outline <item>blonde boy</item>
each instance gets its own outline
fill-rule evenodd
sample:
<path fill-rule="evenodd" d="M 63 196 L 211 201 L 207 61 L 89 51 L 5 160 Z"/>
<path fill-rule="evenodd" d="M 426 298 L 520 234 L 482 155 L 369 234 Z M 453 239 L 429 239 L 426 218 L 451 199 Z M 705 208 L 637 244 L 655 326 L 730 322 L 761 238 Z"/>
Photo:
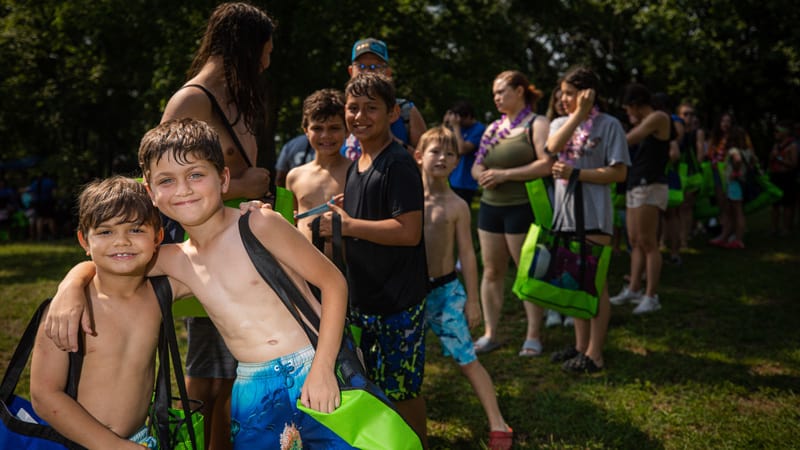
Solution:
<path fill-rule="evenodd" d="M 511 447 L 513 433 L 501 414 L 491 378 L 476 356 L 469 328 L 478 325 L 480 321 L 480 309 L 478 295 L 478 274 L 471 233 L 471 213 L 468 204 L 451 189 L 447 179 L 458 163 L 459 156 L 457 139 L 454 133 L 445 127 L 437 127 L 423 133 L 415 154 L 416 160 L 421 167 L 424 190 L 424 235 L 428 272 L 432 290 L 428 293 L 425 317 L 426 323 L 440 339 L 444 355 L 453 357 L 472 386 L 480 401 L 489 420 L 490 430 L 489 449 L 507 449 Z M 467 287 L 466 293 L 455 272 L 455 249 L 462 264 L 462 273 Z"/>
<path fill-rule="evenodd" d="M 164 214 L 180 223 L 190 236 L 184 243 L 163 246 L 149 274 L 165 274 L 186 284 L 200 301 L 239 363 L 231 401 L 232 437 L 236 449 L 273 449 L 288 441 L 304 448 L 351 448 L 329 430 L 295 407 L 297 398 L 306 406 L 322 412 L 330 412 L 339 406 L 340 397 L 333 367 L 341 341 L 347 297 L 347 287 L 340 272 L 278 213 L 265 209 L 251 213 L 248 219 L 250 228 L 266 249 L 270 251 L 307 299 L 314 301 L 306 281 L 320 288 L 322 301 L 318 348 L 314 350 L 300 327 L 277 295 L 259 275 L 243 247 L 238 227 L 240 211 L 224 207 L 221 196 L 228 188 L 229 176 L 216 133 L 204 122 L 184 119 L 165 122 L 144 135 L 139 152 L 139 161 L 153 202 Z M 54 322 L 74 322 L 77 318 L 68 304 L 80 297 L 73 289 L 81 281 L 71 280 L 63 284 L 73 292 Z"/>
<path fill-rule="evenodd" d="M 40 326 L 33 352 L 30 385 L 33 406 L 38 414 L 60 433 L 74 442 L 91 449 L 130 449 L 155 448 L 155 439 L 149 436 L 145 424 L 154 384 L 155 354 L 161 321 L 161 311 L 151 284 L 144 276 L 163 236 L 160 219 L 143 186 L 132 179 L 117 176 L 89 184 L 80 195 L 78 241 L 95 263 L 96 271 L 87 288 L 88 307 L 92 312 L 96 334 L 85 334 L 85 350 L 76 400 L 64 393 L 69 369 L 69 356 L 45 336 L 44 323 Z M 173 292 L 179 296 L 188 294 L 188 289 L 179 283 L 173 283 Z"/>

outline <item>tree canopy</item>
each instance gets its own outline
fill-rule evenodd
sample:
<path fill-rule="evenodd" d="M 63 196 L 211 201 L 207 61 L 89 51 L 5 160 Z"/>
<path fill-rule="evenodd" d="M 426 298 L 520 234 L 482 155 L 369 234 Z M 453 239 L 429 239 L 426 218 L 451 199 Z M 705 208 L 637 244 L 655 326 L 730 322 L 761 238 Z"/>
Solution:
<path fill-rule="evenodd" d="M 501 70 L 519 69 L 547 94 L 570 64 L 585 63 L 600 73 L 605 95 L 613 107 L 623 86 L 634 79 L 678 99 L 692 99 L 705 114 L 705 127 L 723 110 L 733 110 L 758 143 L 768 139 L 769 123 L 776 118 L 798 119 L 795 107 L 800 101 L 800 11 L 788 0 L 761 2 L 750 0 L 667 1 L 599 0 L 536 2 L 517 0 L 404 0 L 382 1 L 285 0 L 257 3 L 278 20 L 272 64 L 266 73 L 268 114 L 260 138 L 260 165 L 272 168 L 277 137 L 284 141 L 299 131 L 301 100 L 318 88 L 345 86 L 352 42 L 367 35 L 387 41 L 399 95 L 412 99 L 430 124 L 437 123 L 453 101 L 462 97 L 474 102 L 480 117 L 496 115 L 491 97 L 491 81 Z M 84 175 L 103 176 L 113 172 L 136 173 L 135 151 L 142 133 L 157 123 L 167 99 L 182 83 L 209 14 L 217 1 L 163 2 L 152 0 L 41 0 L 36 2 L 2 0 L 0 8 L 0 138 L 3 160 L 33 155 L 42 157 L 61 178 Z"/>

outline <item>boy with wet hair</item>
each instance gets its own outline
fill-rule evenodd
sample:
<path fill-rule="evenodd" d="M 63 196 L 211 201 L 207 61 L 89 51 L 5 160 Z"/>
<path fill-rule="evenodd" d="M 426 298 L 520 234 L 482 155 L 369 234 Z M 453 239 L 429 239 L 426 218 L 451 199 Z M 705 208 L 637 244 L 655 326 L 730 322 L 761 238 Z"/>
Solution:
<path fill-rule="evenodd" d="M 288 448 L 352 448 L 331 431 L 296 407 L 297 400 L 308 407 L 328 414 L 340 404 L 338 385 L 333 369 L 341 342 L 347 299 L 347 285 L 338 270 L 277 212 L 266 209 L 251 212 L 244 220 L 260 243 L 272 254 L 312 307 L 321 309 L 318 347 L 314 348 L 300 326 L 275 292 L 259 274 L 242 244 L 239 210 L 225 207 L 221 199 L 229 184 L 229 173 L 224 164 L 217 134 L 206 123 L 190 119 L 166 121 L 143 136 L 138 159 L 153 202 L 164 214 L 180 223 L 190 236 L 186 242 L 163 246 L 149 274 L 165 274 L 186 284 L 199 299 L 238 362 L 237 373 L 231 400 L 232 438 L 236 449 L 272 449 L 287 443 Z M 73 273 L 62 285 L 69 294 L 64 314 L 53 322 L 75 321 L 70 305 L 82 302 L 82 275 Z M 321 291 L 321 307 L 310 291 L 309 282 Z M 48 335 L 59 336 L 57 330 Z"/>
<path fill-rule="evenodd" d="M 132 179 L 116 176 L 105 180 L 93 182 L 86 186 L 79 197 L 79 225 L 77 235 L 79 243 L 93 260 L 96 271 L 87 288 L 88 304 L 93 316 L 95 333 L 83 336 L 85 348 L 76 398 L 69 397 L 65 392 L 69 369 L 69 356 L 45 336 L 44 321 L 40 326 L 33 351 L 30 385 L 32 403 L 37 413 L 62 435 L 87 448 L 105 449 L 109 448 L 126 449 L 156 448 L 156 442 L 145 425 L 154 385 L 155 355 L 161 323 L 161 310 L 151 284 L 145 276 L 149 265 L 163 237 L 160 218 L 144 187 Z M 188 289 L 180 283 L 172 282 L 172 291 L 179 296 L 188 294 Z"/>

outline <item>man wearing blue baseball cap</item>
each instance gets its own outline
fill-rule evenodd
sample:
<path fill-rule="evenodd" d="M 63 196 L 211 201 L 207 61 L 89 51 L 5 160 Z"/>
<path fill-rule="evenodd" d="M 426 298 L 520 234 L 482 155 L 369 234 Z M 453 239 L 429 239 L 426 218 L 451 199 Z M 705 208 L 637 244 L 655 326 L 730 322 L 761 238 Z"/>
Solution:
<path fill-rule="evenodd" d="M 378 72 L 390 78 L 392 77 L 392 70 L 389 64 L 388 50 L 385 42 L 372 38 L 360 39 L 353 45 L 351 53 L 351 63 L 348 67 L 348 72 L 351 78 L 362 72 Z M 412 155 L 420 137 L 427 129 L 423 116 L 410 100 L 397 97 L 396 102 L 399 112 L 398 119 L 390 125 L 392 133 L 404 146 Z M 356 139 L 352 135 L 347 138 L 342 148 L 342 154 L 352 160 L 356 160 L 360 155 L 360 147 Z"/>

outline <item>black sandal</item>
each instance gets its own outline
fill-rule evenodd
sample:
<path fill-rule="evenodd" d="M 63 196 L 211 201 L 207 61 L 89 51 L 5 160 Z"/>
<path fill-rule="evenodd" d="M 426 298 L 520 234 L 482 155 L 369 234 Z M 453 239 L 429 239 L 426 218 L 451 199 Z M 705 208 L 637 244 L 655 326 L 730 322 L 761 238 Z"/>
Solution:
<path fill-rule="evenodd" d="M 578 354 L 577 356 L 564 362 L 562 368 L 564 371 L 581 374 L 593 374 L 601 371 L 604 369 L 596 365 L 593 360 L 584 354 Z"/>
<path fill-rule="evenodd" d="M 573 346 L 568 346 L 561 350 L 556 352 L 552 353 L 550 360 L 553 363 L 557 363 L 566 361 L 571 359 L 575 357 L 581 353 Z"/>

